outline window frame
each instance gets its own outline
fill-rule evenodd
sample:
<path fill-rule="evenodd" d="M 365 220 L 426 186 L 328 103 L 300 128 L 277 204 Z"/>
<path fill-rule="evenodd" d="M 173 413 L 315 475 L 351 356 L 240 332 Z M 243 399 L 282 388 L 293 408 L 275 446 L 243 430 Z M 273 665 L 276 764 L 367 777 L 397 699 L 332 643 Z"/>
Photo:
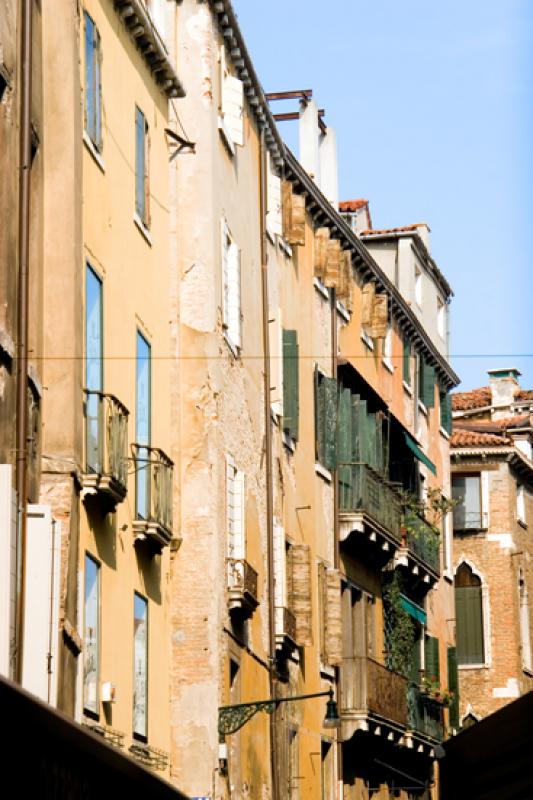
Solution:
<path fill-rule="evenodd" d="M 490 631 L 488 627 L 488 598 L 485 585 L 482 577 L 468 560 L 462 559 L 455 569 L 454 576 L 454 592 L 456 612 L 456 650 L 458 669 L 472 669 L 485 667 L 489 664 L 490 642 Z M 473 593 L 465 594 L 468 589 L 475 589 L 478 596 L 479 628 L 481 651 L 481 659 L 475 659 L 471 649 L 467 658 L 460 650 L 460 639 L 457 631 L 460 626 L 459 615 L 457 592 L 462 590 L 465 602 Z M 475 584 L 457 587 L 457 574 L 463 565 L 476 580 Z M 472 637 L 467 638 L 470 645 L 472 644 Z"/>
<path fill-rule="evenodd" d="M 457 503 L 453 510 L 453 532 L 477 532 L 485 529 L 486 525 L 484 524 L 485 516 L 482 470 L 477 472 L 468 472 L 452 473 L 451 478 L 451 485 L 452 499 L 458 499 L 455 495 L 454 486 L 454 482 L 460 479 L 477 479 L 479 489 L 478 496 L 479 498 L 478 511 L 470 512 L 468 511 L 464 502 Z M 460 508 L 464 504 L 465 526 L 459 528 L 456 524 L 456 509 Z M 469 514 L 479 513 L 479 525 L 473 525 L 466 527 L 466 515 Z M 465 486 L 465 494 L 463 501 L 466 499 L 466 483 Z"/>
<path fill-rule="evenodd" d="M 150 137 L 148 120 L 142 110 L 136 103 L 135 108 L 135 219 L 147 232 L 151 226 L 150 205 Z"/>
<path fill-rule="evenodd" d="M 221 218 L 221 261 L 222 283 L 222 324 L 225 338 L 234 356 L 238 357 L 242 349 L 242 286 L 241 251 L 229 228 L 226 219 Z"/>
<path fill-rule="evenodd" d="M 102 153 L 103 147 L 102 124 L 102 83 L 101 79 L 102 65 L 102 56 L 101 37 L 95 22 L 88 12 L 84 8 L 84 26 L 85 30 L 84 47 L 84 78 L 85 82 L 84 105 L 84 131 L 88 139 L 98 154 Z M 89 34 L 92 30 L 91 47 L 92 61 L 90 65 L 88 49 L 89 43 Z M 91 65 L 92 82 L 92 92 L 89 91 L 89 66 Z"/>
<path fill-rule="evenodd" d="M 149 607 L 148 598 L 135 590 L 134 592 L 133 615 L 133 674 L 132 697 L 132 736 L 134 740 L 148 742 L 149 704 Z M 135 713 L 136 679 L 135 681 L 136 669 L 136 645 L 137 647 L 135 622 L 137 618 L 135 605 L 137 598 L 144 603 L 146 614 L 145 656 L 145 703 L 144 714 L 145 724 L 144 733 L 136 730 Z"/>
<path fill-rule="evenodd" d="M 136 328 L 136 362 L 135 385 L 135 444 L 145 446 L 137 448 L 137 458 L 135 476 L 135 514 L 137 519 L 149 518 L 151 506 L 150 485 L 151 471 L 146 460 L 144 468 L 139 468 L 139 461 L 142 462 L 143 454 L 145 459 L 149 458 L 149 449 L 151 445 L 152 413 L 152 361 L 151 344 L 141 330 Z M 146 424 L 147 432 L 145 436 L 139 424 L 141 415 L 139 410 L 140 406 L 140 399 L 139 384 L 141 376 L 139 365 L 141 359 L 139 348 L 141 341 L 146 345 L 148 355 L 146 359 L 148 368 L 146 396 L 147 400 L 147 419 Z M 140 514 L 140 486 L 143 476 L 146 482 L 145 490 L 146 494 L 145 509 L 146 517 Z"/>
<path fill-rule="evenodd" d="M 82 697 L 83 710 L 86 715 L 99 720 L 100 712 L 100 687 L 101 665 L 101 561 L 86 550 L 84 561 L 84 595 L 83 618 L 83 680 L 82 684 L 83 688 Z M 96 652 L 95 686 L 96 686 L 94 705 L 88 703 L 86 697 L 87 686 L 86 663 L 87 655 L 89 651 L 89 646 L 86 634 L 87 626 L 87 565 L 90 561 L 95 568 L 96 582 L 96 637 L 95 635 L 96 644 L 95 648 Z"/>
<path fill-rule="evenodd" d="M 85 265 L 85 317 L 84 322 L 85 388 L 98 392 L 103 392 L 104 386 L 104 287 L 102 278 L 87 259 Z M 85 397 L 85 463 L 87 471 L 92 471 L 98 474 L 102 472 L 103 466 L 101 462 L 103 451 L 104 424 L 101 415 L 102 404 L 99 396 L 93 394 Z M 98 349 L 93 352 L 89 351 L 89 342 L 97 341 L 89 333 L 94 312 L 98 317 L 96 323 L 98 327 L 97 339 Z M 90 449 L 89 440 L 91 422 L 96 423 L 96 440 L 91 446 L 97 453 L 93 464 L 89 454 Z M 94 305 L 89 306 L 89 292 L 91 282 L 97 293 Z"/>
<path fill-rule="evenodd" d="M 516 492 L 516 518 L 518 523 L 527 528 L 527 517 L 526 490 L 524 484 L 517 483 Z"/>

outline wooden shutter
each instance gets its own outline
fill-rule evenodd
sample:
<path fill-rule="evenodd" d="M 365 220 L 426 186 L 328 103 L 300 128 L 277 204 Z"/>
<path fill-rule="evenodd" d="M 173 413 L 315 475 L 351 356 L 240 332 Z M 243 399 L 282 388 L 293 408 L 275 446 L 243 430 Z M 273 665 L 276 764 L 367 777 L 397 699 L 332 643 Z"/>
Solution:
<path fill-rule="evenodd" d="M 375 339 L 381 339 L 385 338 L 389 327 L 388 304 L 388 298 L 386 294 L 383 293 L 374 295 L 372 310 L 372 317 L 370 325 L 370 335 Z"/>
<path fill-rule="evenodd" d="M 296 619 L 296 639 L 299 646 L 311 645 L 313 641 L 312 632 L 311 572 L 310 545 L 292 545 L 289 550 L 291 575 L 291 592 L 290 605 Z"/>
<path fill-rule="evenodd" d="M 423 362 L 422 375 L 422 401 L 427 408 L 434 408 L 435 388 L 435 368 L 426 362 Z"/>
<path fill-rule="evenodd" d="M 323 377 L 322 382 L 324 386 L 324 430 L 325 434 L 324 447 L 324 459 L 323 463 L 326 468 L 330 470 L 335 469 L 337 465 L 337 428 L 338 406 L 338 386 L 337 381 L 333 378 Z"/>
<path fill-rule="evenodd" d="M 315 364 L 314 377 L 314 390 L 315 412 L 315 457 L 318 462 L 323 463 L 324 453 L 325 431 L 324 426 L 324 389 L 322 385 L 322 375 Z"/>
<path fill-rule="evenodd" d="M 362 443 L 361 436 L 361 400 L 360 395 L 352 395 L 351 401 L 352 405 L 352 461 L 355 462 L 363 461 Z"/>
<path fill-rule="evenodd" d="M 410 664 L 408 677 L 411 682 L 418 684 L 420 684 L 420 671 L 421 667 L 420 648 L 420 640 L 414 642 Z"/>
<path fill-rule="evenodd" d="M 448 680 L 448 689 L 453 695 L 449 709 L 449 723 L 452 728 L 459 729 L 459 685 L 456 647 L 448 647 L 447 654 Z"/>
<path fill-rule="evenodd" d="M 351 291 L 352 283 L 351 279 L 352 275 L 352 258 L 350 250 L 345 250 L 341 252 L 341 260 L 339 280 L 337 291 L 338 299 L 343 301 L 350 310 Z"/>
<path fill-rule="evenodd" d="M 339 240 L 329 240 L 327 247 L 327 255 L 326 268 L 323 281 L 326 287 L 337 287 L 339 283 L 339 278 L 341 263 L 341 245 Z"/>
<path fill-rule="evenodd" d="M 283 401 L 284 407 L 283 428 L 294 440 L 298 440 L 299 404 L 299 371 L 297 331 L 293 330 L 283 330 Z"/>
<path fill-rule="evenodd" d="M 373 412 L 366 415 L 365 435 L 366 443 L 366 463 L 374 469 L 378 470 L 377 455 L 376 426 L 376 416 Z"/>
<path fill-rule="evenodd" d="M 441 426 L 447 433 L 451 434 L 452 430 L 452 420 L 451 397 L 445 390 L 440 393 L 440 410 Z"/>
<path fill-rule="evenodd" d="M 375 290 L 375 282 L 369 282 L 364 285 L 362 291 L 362 326 L 369 331 L 372 323 L 374 302 Z"/>
<path fill-rule="evenodd" d="M 439 642 L 438 638 L 430 636 L 426 636 L 425 641 L 425 674 L 432 680 L 434 679 L 438 682 L 440 682 L 440 672 L 439 649 Z"/>
<path fill-rule="evenodd" d="M 135 174 L 136 186 L 136 212 L 141 220 L 144 221 L 145 208 L 144 207 L 145 200 L 144 189 L 144 184 L 145 166 L 144 161 L 145 157 L 144 128 L 144 116 L 140 109 L 136 107 L 136 116 L 135 120 L 136 130 L 136 170 Z"/>
<path fill-rule="evenodd" d="M 456 633 L 457 659 L 459 664 L 484 664 L 483 622 L 482 609 L 482 596 L 481 587 L 469 587 L 456 587 L 455 591 L 456 609 Z"/>
<path fill-rule="evenodd" d="M 268 168 L 267 189 L 267 227 L 271 234 L 276 235 L 282 235 L 281 189 L 281 179 L 272 171 L 271 164 L 270 153 L 267 153 Z"/>
<path fill-rule="evenodd" d="M 328 568 L 325 572 L 324 642 L 324 655 L 326 663 L 335 666 L 342 666 L 343 656 L 342 616 L 341 599 L 341 587 L 340 574 L 338 570 Z"/>
<path fill-rule="evenodd" d="M 222 106 L 225 125 L 233 143 L 242 146 L 244 142 L 244 119 L 243 86 L 242 81 L 231 75 L 227 74 L 223 77 L 222 92 Z"/>
<path fill-rule="evenodd" d="M 353 468 L 349 465 L 352 460 L 352 414 L 351 393 L 349 389 L 343 388 L 340 392 L 339 402 L 338 433 L 337 437 L 338 447 L 337 455 L 338 461 L 339 491 L 339 503 L 341 508 L 349 508 L 351 504 L 351 477 Z"/>
<path fill-rule="evenodd" d="M 228 295 L 229 287 L 229 264 L 228 260 L 229 242 L 229 236 L 227 224 L 223 217 L 221 220 L 221 255 L 222 277 L 222 316 L 223 324 L 227 329 L 228 321 L 228 305 L 229 299 Z"/>
<path fill-rule="evenodd" d="M 281 185 L 282 218 L 283 236 L 288 240 L 292 225 L 292 184 L 286 180 L 282 180 Z"/>
<path fill-rule="evenodd" d="M 320 280 L 324 280 L 326 272 L 328 253 L 328 246 L 330 238 L 330 231 L 328 227 L 321 227 L 315 232 L 314 245 L 314 273 Z"/>
<path fill-rule="evenodd" d="M 291 245 L 305 245 L 305 197 L 302 195 L 298 195 L 292 194 L 292 221 L 291 228 L 289 233 L 288 240 Z"/>
<path fill-rule="evenodd" d="M 408 338 L 403 338 L 403 380 L 409 387 L 411 384 L 411 346 L 410 342 Z"/>

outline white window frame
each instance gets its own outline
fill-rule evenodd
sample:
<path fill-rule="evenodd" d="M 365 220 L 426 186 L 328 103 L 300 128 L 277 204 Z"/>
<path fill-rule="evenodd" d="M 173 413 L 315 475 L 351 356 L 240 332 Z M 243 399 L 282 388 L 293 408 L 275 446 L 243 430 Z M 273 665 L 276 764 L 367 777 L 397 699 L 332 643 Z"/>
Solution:
<path fill-rule="evenodd" d="M 393 329 L 391 325 L 390 325 L 387 330 L 386 336 L 383 340 L 383 349 L 382 362 L 389 372 L 394 373 L 394 367 L 392 359 L 392 349 Z"/>
<path fill-rule="evenodd" d="M 525 525 L 527 524 L 526 513 L 526 495 L 525 488 L 523 484 L 517 484 L 516 495 L 516 511 L 517 521 Z"/>
<path fill-rule="evenodd" d="M 220 112 L 218 123 L 219 129 L 231 155 L 235 156 L 235 145 L 244 146 L 244 99 L 243 82 L 230 73 L 226 61 L 225 45 L 220 47 L 220 87 L 221 91 Z"/>
<path fill-rule="evenodd" d="M 459 567 L 464 563 L 471 569 L 472 573 L 480 579 L 481 583 L 482 609 L 483 635 L 484 639 L 483 643 L 484 649 L 484 662 L 476 664 L 458 664 L 458 670 L 465 670 L 477 669 L 492 666 L 491 624 L 489 587 L 483 574 L 463 552 L 455 563 L 453 572 L 455 581 L 455 576 Z"/>
<path fill-rule="evenodd" d="M 222 273 L 222 318 L 225 337 L 234 355 L 238 355 L 242 345 L 241 280 L 241 256 L 240 251 L 232 236 L 224 217 L 221 221 L 221 251 Z"/>
<path fill-rule="evenodd" d="M 244 559 L 246 555 L 245 501 L 245 473 L 237 468 L 235 461 L 231 455 L 226 455 L 226 518 L 227 540 L 227 554 L 229 559 Z"/>

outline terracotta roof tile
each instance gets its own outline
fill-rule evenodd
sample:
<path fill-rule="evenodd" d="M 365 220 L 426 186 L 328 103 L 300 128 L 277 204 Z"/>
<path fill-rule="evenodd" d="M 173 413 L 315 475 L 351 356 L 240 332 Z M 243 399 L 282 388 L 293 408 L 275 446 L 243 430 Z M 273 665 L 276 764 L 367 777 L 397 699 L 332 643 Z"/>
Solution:
<path fill-rule="evenodd" d="M 361 198 L 362 199 L 358 199 L 343 201 L 339 201 L 339 212 L 354 212 L 368 206 L 369 201 Z"/>
<path fill-rule="evenodd" d="M 452 448 L 467 447 L 508 446 L 513 443 L 509 438 L 504 436 L 490 433 L 482 433 L 474 431 L 454 429 L 450 442 Z"/>
<path fill-rule="evenodd" d="M 489 386 L 484 386 L 468 392 L 458 392 L 452 394 L 452 406 L 453 410 L 466 410 L 478 408 L 491 405 L 491 391 Z M 520 390 L 514 398 L 514 402 L 524 402 L 533 401 L 533 390 Z"/>
<path fill-rule="evenodd" d="M 465 418 L 461 418 L 454 420 L 454 428 L 458 428 L 466 430 L 475 430 L 481 432 L 493 432 L 498 433 L 507 429 L 524 427 L 530 425 L 530 418 L 528 413 L 524 415 L 516 415 L 498 419 L 481 419 L 481 420 Z"/>
<path fill-rule="evenodd" d="M 368 235 L 381 234 L 389 234 L 400 232 L 416 232 L 418 227 L 424 227 L 426 223 L 418 223 L 410 225 L 386 229 L 368 229 L 361 232 L 362 236 Z"/>

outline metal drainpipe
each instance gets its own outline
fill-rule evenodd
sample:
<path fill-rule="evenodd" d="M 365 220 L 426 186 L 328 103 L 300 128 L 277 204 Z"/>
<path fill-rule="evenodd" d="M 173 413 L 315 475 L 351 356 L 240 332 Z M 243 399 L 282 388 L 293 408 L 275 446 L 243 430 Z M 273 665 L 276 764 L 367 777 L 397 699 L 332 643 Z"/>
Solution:
<path fill-rule="evenodd" d="M 274 594 L 274 543 L 273 520 L 272 447 L 272 432 L 270 390 L 271 383 L 269 334 L 268 271 L 268 260 L 266 239 L 267 177 L 266 153 L 263 130 L 260 139 L 260 225 L 263 343 L 264 388 L 265 455 L 267 530 L 268 594 L 270 656 L 269 661 L 269 683 L 270 697 L 276 697 L 275 654 L 275 617 Z M 269 715 L 270 731 L 270 753 L 272 800 L 279 800 L 278 780 L 277 719 L 277 710 Z"/>
<path fill-rule="evenodd" d="M 17 349 L 16 453 L 16 486 L 19 514 L 16 556 L 17 561 L 16 648 L 16 680 L 22 684 L 24 625 L 24 592 L 26 576 L 26 561 L 25 557 L 27 520 L 27 412 L 28 335 L 29 279 L 30 176 L 31 162 L 31 106 L 32 84 L 32 0 L 21 0 L 21 31 L 20 54 L 21 76 L 20 130 L 19 210 L 18 243 Z"/>

